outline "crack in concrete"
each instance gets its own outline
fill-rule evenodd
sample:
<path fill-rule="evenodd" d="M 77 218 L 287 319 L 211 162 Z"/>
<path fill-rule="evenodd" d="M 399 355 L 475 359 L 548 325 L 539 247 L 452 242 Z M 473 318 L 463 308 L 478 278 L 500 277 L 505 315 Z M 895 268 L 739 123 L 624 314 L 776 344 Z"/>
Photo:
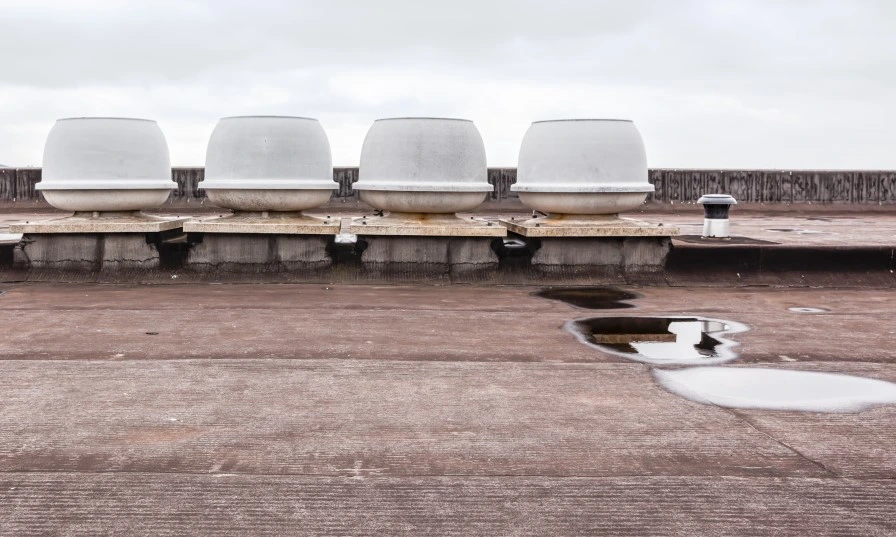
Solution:
<path fill-rule="evenodd" d="M 104 263 L 112 262 L 117 263 L 143 263 L 147 262 L 156 261 L 159 259 L 157 256 L 150 257 L 141 259 L 125 258 L 108 258 L 102 259 L 103 264 Z"/>
<path fill-rule="evenodd" d="M 746 424 L 752 429 L 772 440 L 781 446 L 797 455 L 802 459 L 812 464 L 821 469 L 831 476 L 838 478 L 843 478 L 845 477 L 830 468 L 820 461 L 813 459 L 789 444 L 775 437 L 769 433 L 761 429 L 756 425 L 747 417 L 743 414 L 733 409 L 722 407 L 718 405 L 712 405 L 727 412 Z"/>

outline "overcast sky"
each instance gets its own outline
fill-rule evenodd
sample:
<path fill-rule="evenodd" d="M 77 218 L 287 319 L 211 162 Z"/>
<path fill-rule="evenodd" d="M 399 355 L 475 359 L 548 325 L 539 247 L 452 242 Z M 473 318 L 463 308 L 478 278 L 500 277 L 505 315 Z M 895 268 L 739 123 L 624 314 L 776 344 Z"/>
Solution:
<path fill-rule="evenodd" d="M 19 166 L 40 165 L 44 139 L 56 118 L 93 115 L 155 118 L 166 135 L 174 165 L 203 165 L 208 136 L 220 116 L 274 114 L 318 117 L 329 135 L 335 165 L 357 165 L 363 137 L 374 118 L 399 116 L 441 116 L 474 119 L 485 140 L 490 166 L 515 166 L 520 141 L 531 120 L 602 116 L 633 119 L 643 134 L 651 167 L 850 168 L 896 169 L 896 0 L 537 0 L 452 0 L 434 3 L 425 0 L 203 1 L 175 0 L 0 0 L 0 163 Z"/>

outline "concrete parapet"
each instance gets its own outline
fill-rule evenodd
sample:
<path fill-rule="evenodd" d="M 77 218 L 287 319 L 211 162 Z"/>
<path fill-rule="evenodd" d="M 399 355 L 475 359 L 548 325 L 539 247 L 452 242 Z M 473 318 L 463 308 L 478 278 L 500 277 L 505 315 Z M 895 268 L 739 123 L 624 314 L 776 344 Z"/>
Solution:
<path fill-rule="evenodd" d="M 759 170 L 651 169 L 648 178 L 654 186 L 654 192 L 648 194 L 647 204 L 668 204 L 693 203 L 702 195 L 708 193 L 729 193 L 744 204 L 786 205 L 790 204 L 821 205 L 839 204 L 850 205 L 896 205 L 896 170 Z M 0 168 L 0 207 L 48 207 L 41 194 L 34 188 L 41 178 L 41 168 Z M 172 178 L 178 185 L 162 208 L 211 208 L 201 187 L 204 171 L 202 167 L 172 168 Z M 516 181 L 516 168 L 489 168 L 487 181 L 494 187 L 480 211 L 495 207 L 519 210 L 523 208 L 516 193 L 509 190 Z M 352 186 L 358 179 L 358 167 L 340 167 L 334 169 L 334 179 L 338 184 L 338 190 L 334 191 L 329 206 L 370 209 L 359 200 L 359 194 Z"/>
<path fill-rule="evenodd" d="M 896 203 L 896 171 L 888 170 L 748 170 L 652 169 L 649 174 L 655 190 L 647 202 L 672 203 L 695 202 L 701 195 L 709 193 L 724 193 L 733 195 L 739 203 L 786 204 L 829 204 L 886 205 Z"/>

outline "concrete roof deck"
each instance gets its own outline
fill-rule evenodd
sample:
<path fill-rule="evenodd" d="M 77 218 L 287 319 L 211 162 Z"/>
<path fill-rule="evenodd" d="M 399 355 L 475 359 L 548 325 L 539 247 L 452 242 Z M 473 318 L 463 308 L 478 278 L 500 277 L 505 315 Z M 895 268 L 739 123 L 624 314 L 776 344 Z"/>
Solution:
<path fill-rule="evenodd" d="M 796 208 L 789 212 L 776 208 L 748 207 L 742 210 L 735 205 L 730 214 L 731 234 L 788 246 L 818 246 L 843 247 L 896 246 L 896 209 L 863 211 L 859 208 L 814 207 Z M 701 206 L 687 205 L 685 210 L 675 211 L 670 207 L 656 207 L 648 206 L 642 211 L 623 214 L 624 217 L 679 227 L 682 235 L 701 235 L 703 218 Z M 15 212 L 0 212 L 0 234 L 7 233 L 11 224 L 27 221 L 43 221 L 64 217 L 67 213 L 44 211 L 19 211 Z M 169 216 L 187 217 L 192 214 L 207 218 L 209 213 L 192 213 L 186 211 L 152 213 Z M 528 213 L 514 213 L 476 214 L 479 218 L 486 216 L 494 220 Z M 325 212 L 338 218 L 348 219 L 364 214 L 359 212 Z"/>
<path fill-rule="evenodd" d="M 896 212 L 867 214 L 857 213 L 784 215 L 773 213 L 754 213 L 738 214 L 735 209 L 730 216 L 731 235 L 766 241 L 788 246 L 862 247 L 875 246 L 896 247 Z M 702 218 L 697 215 L 660 215 L 647 213 L 645 220 L 678 226 L 682 235 L 700 235 L 702 231 Z"/>
<path fill-rule="evenodd" d="M 734 335 L 741 357 L 729 367 L 755 366 L 848 373 L 896 382 L 896 289 L 730 288 L 626 288 L 640 295 L 632 309 L 588 310 L 533 296 L 534 287 L 317 284 L 199 285 L 0 284 L 0 396 L 0 535 L 64 534 L 223 535 L 297 534 L 322 535 L 894 535 L 896 527 L 896 406 L 844 414 L 726 409 L 685 400 L 655 385 L 648 366 L 587 348 L 560 327 L 566 320 L 596 316 L 697 315 L 745 323 L 751 330 Z M 829 312 L 804 315 L 787 310 L 797 306 L 826 308 Z"/>

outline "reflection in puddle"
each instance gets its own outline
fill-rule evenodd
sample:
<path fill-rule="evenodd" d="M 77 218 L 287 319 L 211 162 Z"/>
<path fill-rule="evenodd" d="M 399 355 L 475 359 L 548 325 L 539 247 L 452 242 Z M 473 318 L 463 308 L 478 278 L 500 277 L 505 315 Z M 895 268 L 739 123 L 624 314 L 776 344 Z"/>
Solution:
<path fill-rule="evenodd" d="M 577 307 L 589 309 L 616 309 L 631 308 L 635 305 L 619 302 L 626 300 L 630 300 L 638 298 L 636 294 L 608 287 L 552 287 L 534 294 L 543 298 L 562 301 Z"/>
<path fill-rule="evenodd" d="M 825 313 L 831 311 L 825 308 L 811 307 L 791 307 L 787 310 L 796 313 Z"/>
<path fill-rule="evenodd" d="M 896 404 L 896 383 L 839 374 L 755 368 L 711 367 L 695 367 L 681 370 L 654 370 L 653 374 L 658 383 L 668 391 L 696 402 L 732 408 L 740 408 L 829 412 L 853 412 L 884 404 Z"/>
<path fill-rule="evenodd" d="M 725 339 L 720 335 L 745 331 L 746 327 L 737 323 L 712 319 L 692 318 L 610 317 L 575 320 L 566 324 L 566 329 L 574 334 L 581 342 L 612 354 L 639 361 L 657 364 L 713 364 L 729 361 L 737 357 L 731 350 L 737 343 Z"/>
<path fill-rule="evenodd" d="M 830 232 L 826 232 L 822 231 L 801 229 L 781 228 L 769 228 L 768 231 L 777 232 L 781 232 L 794 233 L 803 235 L 808 234 L 831 234 Z"/>

